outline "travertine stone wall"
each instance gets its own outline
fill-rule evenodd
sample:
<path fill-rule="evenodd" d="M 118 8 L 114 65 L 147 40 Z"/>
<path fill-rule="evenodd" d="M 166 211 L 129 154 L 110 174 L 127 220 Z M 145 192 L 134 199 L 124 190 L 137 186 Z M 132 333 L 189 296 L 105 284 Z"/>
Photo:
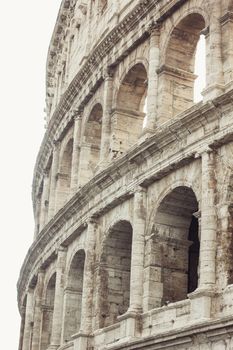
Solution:
<path fill-rule="evenodd" d="M 46 97 L 47 109 L 47 129 L 36 161 L 32 193 L 35 218 L 34 241 L 28 252 L 22 267 L 18 283 L 18 298 L 21 321 L 19 350 L 155 349 L 204 350 L 229 350 L 233 348 L 232 332 L 233 328 L 233 274 L 232 270 L 233 248 L 232 230 L 233 184 L 233 119 L 232 91 L 233 71 L 232 44 L 233 2 L 229 0 L 123 0 L 63 0 L 60 9 L 48 52 Z M 195 64 L 197 45 L 201 35 L 205 36 L 206 86 L 202 93 L 204 101 L 194 104 Z"/>

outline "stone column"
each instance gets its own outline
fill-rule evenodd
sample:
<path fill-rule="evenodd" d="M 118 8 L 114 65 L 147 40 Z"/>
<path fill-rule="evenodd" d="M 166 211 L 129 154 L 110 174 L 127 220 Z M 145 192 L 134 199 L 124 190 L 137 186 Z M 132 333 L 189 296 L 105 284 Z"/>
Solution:
<path fill-rule="evenodd" d="M 88 344 L 91 334 L 92 330 L 93 310 L 93 296 L 94 288 L 93 284 L 94 278 L 95 246 L 96 238 L 97 222 L 91 218 L 88 222 L 86 245 L 86 253 L 84 271 L 83 289 L 82 298 L 81 322 L 80 329 L 78 334 L 75 338 L 75 349 L 84 350 L 88 349 Z"/>
<path fill-rule="evenodd" d="M 33 321 L 33 298 L 34 290 L 30 288 L 29 287 L 27 294 L 26 308 L 25 319 L 24 333 L 23 340 L 22 350 L 31 350 L 32 333 Z"/>
<path fill-rule="evenodd" d="M 216 268 L 215 264 L 216 254 L 216 243 L 217 221 L 217 216 L 215 204 L 215 199 L 216 183 L 214 171 L 215 171 L 215 153 L 206 151 L 202 155 L 202 188 L 201 211 L 201 231 L 200 254 L 200 287 L 209 289 L 215 286 L 216 278 L 216 274 L 215 272 Z"/>
<path fill-rule="evenodd" d="M 156 125 L 157 119 L 157 102 L 158 80 L 158 76 L 157 71 L 159 67 L 160 49 L 159 51 L 160 31 L 160 27 L 155 24 L 150 27 L 150 37 L 149 60 L 148 82 L 147 101 L 147 107 L 146 122 L 144 127 L 143 134 L 149 132 L 153 132 Z"/>
<path fill-rule="evenodd" d="M 74 117 L 74 125 L 73 144 L 72 164 L 71 175 L 71 191 L 74 195 L 78 188 L 78 171 L 79 167 L 80 149 L 81 127 L 82 127 L 82 114 L 80 113 Z"/>
<path fill-rule="evenodd" d="M 142 312 L 143 290 L 143 281 L 144 259 L 145 231 L 146 207 L 146 196 L 145 189 L 140 187 L 135 191 L 134 198 L 134 206 L 133 227 L 132 250 L 131 266 L 130 287 L 130 304 L 129 311 L 138 312 Z"/>
<path fill-rule="evenodd" d="M 40 228 L 42 229 L 46 223 L 47 222 L 48 214 L 48 208 L 49 190 L 49 175 L 48 171 L 46 171 L 44 172 L 43 185 L 43 190 L 41 198 L 41 205 L 40 224 Z"/>
<path fill-rule="evenodd" d="M 198 234 L 199 244 L 201 241 L 201 210 L 196 211 L 198 212 L 193 213 L 193 215 L 198 221 Z M 198 278 L 198 288 L 200 284 L 200 255 L 199 257 L 198 266 L 197 270 Z"/>
<path fill-rule="evenodd" d="M 48 218 L 50 219 L 54 216 L 55 212 L 55 208 L 56 188 L 57 176 L 59 164 L 60 148 L 60 142 L 55 141 L 54 144 L 53 156 L 51 172 L 51 181 L 50 185 L 49 202 Z"/>
<path fill-rule="evenodd" d="M 231 203 L 227 202 L 223 203 L 220 203 L 217 207 L 219 222 L 218 230 L 220 234 L 217 239 L 216 275 L 218 277 L 216 282 L 217 286 L 217 290 L 222 291 L 227 285 L 232 284 L 233 280 L 232 267 L 232 262 L 233 254 L 231 244 L 232 246 L 232 219 L 233 215 L 232 208 L 233 210 Z"/>
<path fill-rule="evenodd" d="M 24 331 L 25 325 L 25 307 L 22 307 L 21 310 L 21 320 L 20 329 L 19 344 L 18 350 L 22 350 L 23 342 Z"/>
<path fill-rule="evenodd" d="M 95 244 L 96 238 L 97 222 L 92 218 L 88 220 L 87 236 L 86 255 L 85 259 L 84 274 L 83 288 L 82 307 L 80 332 L 85 332 L 83 333 L 89 334 L 92 330 L 92 308 L 93 286 L 93 280 L 95 252 Z"/>
<path fill-rule="evenodd" d="M 206 37 L 207 41 L 207 52 L 208 52 L 206 64 L 208 68 L 207 71 L 207 75 L 206 88 L 203 93 L 204 101 L 212 99 L 224 92 L 223 62 L 222 59 L 222 41 L 220 20 L 221 12 L 221 1 L 211 0 L 209 2 L 209 10 L 211 14 L 211 19 L 209 27 L 209 36 Z"/>
<path fill-rule="evenodd" d="M 211 309 L 212 299 L 215 293 L 216 275 L 216 259 L 217 245 L 216 241 L 217 227 L 217 214 L 215 204 L 215 199 L 216 183 L 214 171 L 215 171 L 215 154 L 210 150 L 202 153 L 202 171 L 201 186 L 202 190 L 201 195 L 201 232 L 200 249 L 199 266 L 200 268 L 199 285 L 197 289 L 192 293 L 188 295 L 191 300 L 191 319 L 195 322 L 196 319 L 209 319 L 211 316 Z"/>
<path fill-rule="evenodd" d="M 54 307 L 52 325 L 51 341 L 48 349 L 50 350 L 57 349 L 60 345 L 61 341 L 61 337 L 63 312 L 63 305 L 64 283 L 64 274 L 66 262 L 66 248 L 59 247 L 57 254 L 56 273 L 55 295 L 54 302 Z"/>
<path fill-rule="evenodd" d="M 44 271 L 40 270 L 38 274 L 36 288 L 35 286 L 35 291 L 34 298 L 35 302 L 34 315 L 33 330 L 32 345 L 30 350 L 36 350 L 40 349 L 40 343 L 41 339 L 40 338 L 41 334 L 40 333 L 42 318 L 41 304 L 42 302 L 42 296 L 44 284 Z"/>
<path fill-rule="evenodd" d="M 34 239 L 35 240 L 40 231 L 40 220 L 41 204 L 41 194 L 40 192 L 37 196 L 36 200 L 35 211 L 35 217 L 34 215 L 35 222 Z"/>
<path fill-rule="evenodd" d="M 221 17 L 220 21 L 222 28 L 222 33 L 223 59 L 224 79 L 226 86 L 226 90 L 228 90 L 232 89 L 233 85 L 233 38 L 231 34 L 232 34 L 233 30 L 233 13 L 231 8 Z"/>
<path fill-rule="evenodd" d="M 112 109 L 113 87 L 113 71 L 109 69 L 106 73 L 104 85 L 103 109 L 101 137 L 100 162 L 100 168 L 103 168 L 108 160 L 109 160 L 110 138 L 111 128 L 111 113 Z"/>

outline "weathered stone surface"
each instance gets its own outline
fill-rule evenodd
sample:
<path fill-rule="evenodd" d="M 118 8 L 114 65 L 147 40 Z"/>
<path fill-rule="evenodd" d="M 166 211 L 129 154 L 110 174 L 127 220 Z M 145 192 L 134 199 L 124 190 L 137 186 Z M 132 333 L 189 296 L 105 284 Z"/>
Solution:
<path fill-rule="evenodd" d="M 35 217 L 35 238 L 22 266 L 18 283 L 18 302 L 22 319 L 18 350 L 153 349 L 233 350 L 233 267 L 233 219 L 233 57 L 233 0 L 140 0 L 67 0 L 62 3 L 48 53 L 47 70 L 47 129 L 36 162 L 33 184 L 33 202 Z M 206 37 L 206 87 L 203 93 L 203 101 L 197 104 L 193 102 L 195 52 L 201 33 Z"/>

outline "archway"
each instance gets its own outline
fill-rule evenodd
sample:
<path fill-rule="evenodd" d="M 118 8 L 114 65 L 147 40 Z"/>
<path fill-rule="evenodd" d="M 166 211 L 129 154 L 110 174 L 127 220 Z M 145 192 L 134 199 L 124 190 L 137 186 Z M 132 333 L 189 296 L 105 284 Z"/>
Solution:
<path fill-rule="evenodd" d="M 48 346 L 50 345 L 51 339 L 52 327 L 53 317 L 54 303 L 55 293 L 56 273 L 54 273 L 50 279 L 48 284 L 47 287 L 45 297 L 44 304 L 42 308 L 42 324 L 41 345 L 41 350 L 47 350 Z"/>
<path fill-rule="evenodd" d="M 82 185 L 89 181 L 94 175 L 98 164 L 100 159 L 101 135 L 102 127 L 102 123 L 103 109 L 100 103 L 97 103 L 92 109 L 88 119 L 87 119 L 83 136 L 80 158 L 79 183 L 79 185 Z"/>
<path fill-rule="evenodd" d="M 116 106 L 112 116 L 112 132 L 110 149 L 111 147 L 111 157 L 114 158 L 123 153 L 129 148 L 136 143 L 142 130 L 145 116 L 145 104 L 147 93 L 147 73 L 143 63 L 138 63 L 130 69 L 121 82 L 116 101 Z"/>
<path fill-rule="evenodd" d="M 57 208 L 61 208 L 64 204 L 66 201 L 68 197 L 70 192 L 71 176 L 72 165 L 73 143 L 73 138 L 68 141 L 64 150 L 62 154 L 59 170 L 57 177 L 56 199 L 56 206 Z"/>
<path fill-rule="evenodd" d="M 63 339 L 65 342 L 69 340 L 72 335 L 78 332 L 80 328 L 81 318 L 82 305 L 83 283 L 83 279 L 85 259 L 85 254 L 84 250 L 79 250 L 74 256 L 71 263 L 68 275 L 68 282 L 65 290 L 64 297 L 64 308 L 65 312 L 64 319 L 64 330 Z"/>
<path fill-rule="evenodd" d="M 165 53 L 164 64 L 160 69 L 160 84 L 159 82 L 160 90 L 159 92 L 160 96 L 160 106 L 163 112 L 159 114 L 163 122 L 175 116 L 192 106 L 194 102 L 194 84 L 196 77 L 194 74 L 195 66 L 195 61 L 197 45 L 200 38 L 201 32 L 205 27 L 205 21 L 202 15 L 196 13 L 192 13 L 183 18 L 176 26 L 171 33 Z"/>
<path fill-rule="evenodd" d="M 130 290 L 131 251 L 132 247 L 132 225 L 127 221 L 123 220 L 115 224 L 110 230 L 104 245 L 103 253 L 101 259 L 101 265 L 102 267 L 100 271 L 101 275 L 100 277 L 101 283 L 101 303 L 100 301 L 101 309 L 101 314 L 100 327 L 105 327 L 117 322 L 117 316 L 124 314 L 127 310 L 129 306 Z"/>
<path fill-rule="evenodd" d="M 147 251 L 151 251 L 149 255 L 150 262 L 149 266 L 150 270 L 150 275 L 156 277 L 150 279 L 151 288 L 154 292 L 149 303 L 151 308 L 160 306 L 168 303 L 182 300 L 187 298 L 187 294 L 192 292 L 198 287 L 198 274 L 199 252 L 200 248 L 198 226 L 198 220 L 194 214 L 198 211 L 198 204 L 194 193 L 191 188 L 180 186 L 171 191 L 162 201 L 157 210 L 153 223 L 152 236 L 152 240 L 148 241 Z"/>

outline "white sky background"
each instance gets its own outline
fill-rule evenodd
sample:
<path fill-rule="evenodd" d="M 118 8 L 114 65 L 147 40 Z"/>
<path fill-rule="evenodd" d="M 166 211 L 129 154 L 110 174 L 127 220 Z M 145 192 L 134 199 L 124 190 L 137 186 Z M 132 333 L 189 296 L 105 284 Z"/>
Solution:
<path fill-rule="evenodd" d="M 1 117 L 0 157 L 1 161 L 0 181 L 1 185 L 1 242 L 0 265 L 1 286 L 0 291 L 0 309 L 1 349 L 16 350 L 18 347 L 20 319 L 17 307 L 16 285 L 22 263 L 28 249 L 33 239 L 34 224 L 32 211 L 31 194 L 32 175 L 35 162 L 44 131 L 45 83 L 45 72 L 47 53 L 48 48 L 61 0 L 26 0 L 10 1 L 2 1 L 0 17 L 1 49 L 0 61 L 1 99 L 0 105 Z M 203 60 L 198 64 L 203 72 Z"/>
<path fill-rule="evenodd" d="M 1 41 L 0 52 L 0 126 L 0 151 L 1 167 L 0 172 L 1 194 L 1 217 L 0 228 L 1 232 L 0 273 L 1 278 L 0 285 L 0 309 L 1 349 L 10 350 L 16 350 L 18 347 L 20 319 L 16 301 L 16 285 L 21 265 L 33 238 L 34 226 L 31 199 L 31 193 L 32 175 L 37 153 L 44 133 L 45 79 L 45 70 L 48 47 L 58 12 L 61 0 L 19 0 L 13 1 L 1 1 L 0 24 Z"/>

